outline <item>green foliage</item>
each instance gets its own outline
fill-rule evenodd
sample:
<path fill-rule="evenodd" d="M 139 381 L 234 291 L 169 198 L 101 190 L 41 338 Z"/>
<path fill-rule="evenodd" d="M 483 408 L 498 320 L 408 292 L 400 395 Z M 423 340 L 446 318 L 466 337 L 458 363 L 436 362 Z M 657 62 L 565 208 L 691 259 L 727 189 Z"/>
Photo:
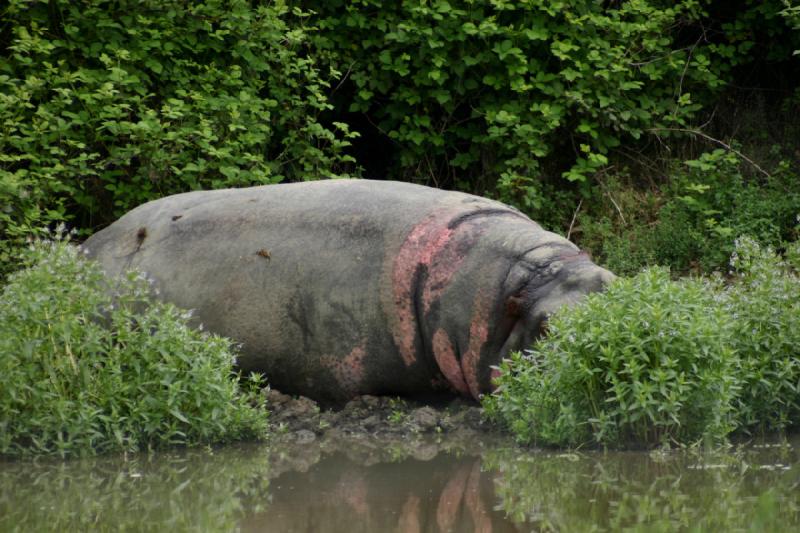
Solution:
<path fill-rule="evenodd" d="M 672 282 L 666 269 L 649 269 L 633 278 L 616 280 L 604 293 L 590 295 L 584 304 L 560 310 L 550 319 L 548 335 L 537 343 L 531 352 L 516 355 L 502 364 L 498 392 L 486 401 L 488 413 L 508 426 L 520 441 L 575 446 L 590 443 L 615 446 L 631 444 L 648 446 L 672 441 L 685 443 L 701 439 L 719 443 L 734 427 L 732 405 L 738 386 L 734 371 L 735 357 L 729 343 L 728 322 L 722 308 L 714 303 L 715 284 L 696 279 Z"/>
<path fill-rule="evenodd" d="M 398 159 L 394 177 L 412 179 L 424 176 L 470 189 L 491 189 L 504 200 L 534 212 L 546 203 L 541 187 L 542 161 L 555 162 L 569 181 L 580 182 L 608 164 L 608 154 L 625 143 L 632 143 L 653 129 L 681 128 L 696 114 L 705 98 L 723 85 L 726 74 L 741 58 L 719 44 L 709 42 L 691 24 L 704 16 L 699 3 L 693 0 L 620 2 L 611 7 L 604 2 L 533 0 L 474 1 L 466 2 L 405 0 L 397 3 L 340 0 L 302 3 L 319 14 L 317 45 L 328 52 L 338 71 L 349 72 L 350 91 L 340 102 L 352 112 L 365 113 L 397 144 Z"/>
<path fill-rule="evenodd" d="M 75 247 L 60 240 L 33 244 L 29 267 L 10 276 L 0 299 L 0 455 L 58 454 L 62 456 L 112 451 L 129 451 L 175 445 L 191 445 L 265 436 L 267 414 L 257 390 L 259 377 L 241 389 L 232 372 L 234 357 L 229 341 L 188 327 L 189 314 L 148 298 L 149 283 L 140 275 L 132 273 L 115 287 L 113 298 L 98 265 L 83 259 Z"/>
<path fill-rule="evenodd" d="M 735 154 L 720 149 L 701 154 L 697 159 L 685 161 L 682 168 L 673 173 L 665 189 L 659 193 L 636 193 L 619 185 L 610 193 L 622 207 L 626 220 L 622 220 L 616 211 L 586 213 L 579 216 L 581 245 L 595 251 L 599 261 L 618 274 L 633 274 L 646 265 L 667 265 L 675 272 L 725 270 L 737 235 L 748 235 L 764 245 L 778 247 L 796 236 L 795 220 L 800 211 L 800 179 L 788 163 L 781 163 L 771 176 L 747 177 L 743 174 L 741 162 Z"/>
<path fill-rule="evenodd" d="M 253 6 L 246 0 L 212 0 L 196 2 L 139 0 L 115 2 L 108 0 L 11 0 L 3 13 L 5 44 L 0 61 L 0 237 L 0 265 L 14 260 L 12 249 L 35 229 L 69 217 L 81 228 L 94 228 L 145 201 L 171 193 L 203 188 L 217 188 L 332 176 L 349 158 L 341 154 L 349 135 L 344 123 L 325 127 L 317 117 L 330 107 L 326 100 L 327 81 L 307 52 L 306 14 L 279 1 Z"/>
<path fill-rule="evenodd" d="M 585 304 L 559 310 L 549 321 L 549 334 L 525 354 L 517 354 L 502 364 L 498 392 L 484 401 L 489 415 L 506 425 L 520 441 L 576 446 L 586 443 L 609 445 L 653 445 L 668 441 L 684 443 L 703 438 L 719 443 L 733 428 L 748 431 L 779 431 L 800 426 L 800 262 L 800 242 L 788 245 L 785 259 L 750 238 L 739 238 L 730 263 L 737 273 L 727 286 L 719 280 L 684 279 L 672 282 L 666 269 L 649 269 L 632 278 L 616 280 L 605 293 L 589 295 Z"/>
<path fill-rule="evenodd" d="M 785 7 L 785 9 L 779 13 L 786 19 L 787 23 L 792 29 L 796 31 L 800 30 L 800 5 L 791 5 L 794 3 L 789 0 L 782 0 Z M 800 50 L 793 50 L 794 55 L 800 54 Z"/>
<path fill-rule="evenodd" d="M 773 431 L 800 426 L 800 276 L 796 266 L 794 270 L 771 249 L 760 246 L 751 238 L 738 239 L 731 265 L 736 271 L 736 282 L 725 291 L 723 301 L 729 315 L 733 317 L 732 343 L 739 357 L 742 388 L 735 407 L 740 425 L 749 430 Z M 790 244 L 789 255 L 797 257 L 800 250 L 800 242 Z"/>

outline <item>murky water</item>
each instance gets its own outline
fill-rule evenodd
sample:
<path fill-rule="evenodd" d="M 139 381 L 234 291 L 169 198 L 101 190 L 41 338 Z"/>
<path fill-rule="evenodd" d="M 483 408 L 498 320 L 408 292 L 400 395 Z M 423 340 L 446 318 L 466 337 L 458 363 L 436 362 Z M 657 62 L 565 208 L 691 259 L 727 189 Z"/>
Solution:
<path fill-rule="evenodd" d="M 467 447 L 440 442 L 416 443 L 409 449 L 361 449 L 355 445 L 321 447 L 313 443 L 276 450 L 263 445 L 232 446 L 224 449 L 60 462 L 0 462 L 0 531 L 194 531 L 359 532 L 474 531 L 489 532 L 545 530 L 574 531 L 629 529 L 647 531 L 800 531 L 800 438 L 777 444 L 750 445 L 723 453 L 676 452 L 560 453 L 521 450 L 494 443 L 471 442 Z"/>

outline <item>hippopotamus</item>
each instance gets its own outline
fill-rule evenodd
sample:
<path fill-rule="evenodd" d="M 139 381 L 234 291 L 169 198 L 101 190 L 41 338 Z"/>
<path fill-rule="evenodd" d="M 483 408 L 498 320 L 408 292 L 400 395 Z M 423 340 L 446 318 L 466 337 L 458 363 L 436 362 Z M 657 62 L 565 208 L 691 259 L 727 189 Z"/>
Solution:
<path fill-rule="evenodd" d="M 546 230 L 518 210 L 491 199 L 402 182 L 363 180 L 325 180 L 176 194 L 141 205 L 89 238 L 82 246 L 112 279 L 130 268 L 147 273 L 159 298 L 194 312 L 194 321 L 240 345 L 236 363 L 243 372 L 261 371 L 272 386 L 286 393 L 304 395 L 323 402 L 340 402 L 362 394 L 417 396 L 446 390 L 477 399 L 492 390 L 498 364 L 513 351 L 527 348 L 544 330 L 548 316 L 562 306 L 575 304 L 587 294 L 602 289 L 615 275 L 597 265 L 571 241 Z"/>

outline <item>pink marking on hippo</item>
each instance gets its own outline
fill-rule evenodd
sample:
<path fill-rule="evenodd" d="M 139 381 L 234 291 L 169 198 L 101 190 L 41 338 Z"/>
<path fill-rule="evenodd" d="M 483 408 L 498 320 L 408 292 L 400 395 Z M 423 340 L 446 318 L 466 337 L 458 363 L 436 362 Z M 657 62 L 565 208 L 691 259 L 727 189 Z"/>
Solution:
<path fill-rule="evenodd" d="M 360 384 L 365 376 L 364 363 L 364 358 L 367 356 L 363 341 L 362 344 L 353 348 L 351 352 L 343 358 L 338 358 L 331 356 L 325 356 L 321 359 L 321 363 L 331 371 L 343 390 L 351 392 L 357 391 Z"/>
<path fill-rule="evenodd" d="M 447 333 L 442 329 L 438 329 L 435 333 L 432 340 L 432 347 L 434 356 L 438 366 L 451 386 L 464 395 L 470 395 L 470 390 L 466 382 L 451 341 Z"/>
<path fill-rule="evenodd" d="M 492 368 L 490 375 L 490 389 L 493 393 L 497 388 L 498 386 L 496 382 L 501 375 L 501 371 L 497 368 Z"/>
<path fill-rule="evenodd" d="M 422 294 L 423 311 L 427 313 L 431 306 L 441 295 L 459 269 L 466 256 L 463 250 L 460 250 L 458 244 L 464 237 L 463 233 L 474 230 L 474 226 L 470 224 L 461 224 L 456 228 L 448 242 L 433 256 L 429 265 L 428 276 Z"/>
<path fill-rule="evenodd" d="M 469 388 L 471 395 L 477 400 L 480 395 L 480 390 L 478 382 L 477 372 L 481 351 L 488 339 L 489 333 L 488 323 L 490 310 L 490 300 L 485 297 L 482 292 L 478 292 L 473 309 L 473 313 L 471 321 L 468 348 L 466 352 L 462 355 L 461 366 L 464 378 Z"/>
<path fill-rule="evenodd" d="M 395 310 L 397 318 L 393 333 L 397 347 L 406 366 L 412 365 L 416 360 L 417 356 L 414 345 L 417 332 L 417 326 L 413 306 L 414 279 L 420 265 L 429 267 L 436 253 L 446 246 L 454 231 L 447 227 L 450 216 L 438 212 L 437 216 L 430 216 L 413 228 L 407 237 L 394 261 L 392 275 Z"/>

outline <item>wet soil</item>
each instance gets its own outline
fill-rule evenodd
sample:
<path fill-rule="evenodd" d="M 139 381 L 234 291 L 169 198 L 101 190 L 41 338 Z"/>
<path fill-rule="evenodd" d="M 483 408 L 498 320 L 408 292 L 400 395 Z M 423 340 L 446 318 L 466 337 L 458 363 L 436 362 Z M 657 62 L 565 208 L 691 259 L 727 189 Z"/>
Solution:
<path fill-rule="evenodd" d="M 325 407 L 306 397 L 291 397 L 273 389 L 266 392 L 272 428 L 271 448 L 279 452 L 272 457 L 273 470 L 304 470 L 320 461 L 321 457 L 337 453 L 344 453 L 366 466 L 377 463 L 407 459 L 428 460 L 443 452 L 472 454 L 480 454 L 482 449 L 502 443 L 514 446 L 511 437 L 485 419 L 478 404 L 464 399 L 439 400 L 433 403 L 390 397 L 360 396 L 339 407 Z"/>

